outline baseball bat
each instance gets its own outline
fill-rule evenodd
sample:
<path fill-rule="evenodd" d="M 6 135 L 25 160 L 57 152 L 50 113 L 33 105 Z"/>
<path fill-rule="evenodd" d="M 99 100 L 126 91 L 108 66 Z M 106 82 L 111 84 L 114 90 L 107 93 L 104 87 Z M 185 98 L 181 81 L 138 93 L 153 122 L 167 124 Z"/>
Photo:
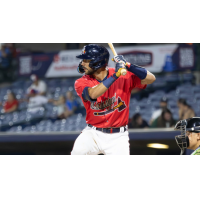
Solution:
<path fill-rule="evenodd" d="M 117 54 L 114 47 L 112 43 L 108 43 L 109 46 L 115 57 L 116 55 L 117 57 Z M 125 76 L 127 74 L 127 70 L 126 69 L 122 69 L 121 71 L 121 75 Z"/>

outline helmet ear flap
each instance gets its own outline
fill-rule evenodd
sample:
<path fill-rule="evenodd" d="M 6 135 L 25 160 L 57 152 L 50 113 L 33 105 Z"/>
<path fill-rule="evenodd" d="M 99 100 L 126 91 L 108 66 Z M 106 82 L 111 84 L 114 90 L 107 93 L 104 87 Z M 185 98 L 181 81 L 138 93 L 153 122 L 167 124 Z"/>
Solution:
<path fill-rule="evenodd" d="M 82 65 L 82 60 L 81 60 L 77 69 L 78 72 L 82 74 L 85 72 Z"/>

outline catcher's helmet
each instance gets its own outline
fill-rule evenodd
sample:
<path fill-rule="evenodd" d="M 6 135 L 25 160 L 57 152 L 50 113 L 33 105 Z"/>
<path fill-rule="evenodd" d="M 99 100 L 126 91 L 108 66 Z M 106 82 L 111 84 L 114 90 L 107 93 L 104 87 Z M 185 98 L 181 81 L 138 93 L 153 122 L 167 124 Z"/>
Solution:
<path fill-rule="evenodd" d="M 195 118 L 191 118 L 184 120 L 182 120 L 177 123 L 175 127 L 175 130 L 179 130 L 181 131 L 181 135 L 176 136 L 175 139 L 177 143 L 181 150 L 181 155 L 183 154 L 185 149 L 189 146 L 189 139 L 187 135 L 186 134 L 187 131 L 198 133 L 200 132 L 200 117 L 193 117 Z"/>
<path fill-rule="evenodd" d="M 107 66 L 109 61 L 109 57 L 110 55 L 108 51 L 105 47 L 99 45 L 93 44 L 89 44 L 91 45 L 84 46 L 83 51 L 82 49 L 82 54 L 77 56 L 76 57 L 82 60 L 84 59 L 87 60 L 91 60 L 89 67 L 95 70 L 96 70 L 102 67 L 106 67 Z M 81 65 L 79 65 L 78 70 L 79 72 L 83 71 L 79 68 L 81 68 Z"/>

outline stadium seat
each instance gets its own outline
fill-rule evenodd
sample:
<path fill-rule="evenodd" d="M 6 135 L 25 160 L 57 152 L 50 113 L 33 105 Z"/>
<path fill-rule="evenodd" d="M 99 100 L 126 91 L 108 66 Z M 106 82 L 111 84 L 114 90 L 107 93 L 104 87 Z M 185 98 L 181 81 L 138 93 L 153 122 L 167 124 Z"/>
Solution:
<path fill-rule="evenodd" d="M 200 100 L 200 94 L 198 93 L 196 94 L 194 94 L 194 96 L 196 100 Z"/>
<path fill-rule="evenodd" d="M 177 74 L 168 74 L 170 75 L 166 75 L 165 78 L 166 82 L 171 82 L 169 83 L 174 82 L 175 82 L 175 83 L 180 81 L 180 76 Z"/>
<path fill-rule="evenodd" d="M 37 127 L 37 132 L 43 132 L 45 130 L 45 126 L 42 126 L 36 125 Z"/>
<path fill-rule="evenodd" d="M 50 127 L 52 125 L 52 121 L 50 120 L 43 120 L 39 122 L 38 126 Z"/>
<path fill-rule="evenodd" d="M 165 79 L 166 78 L 159 76 L 161 77 L 156 77 L 156 81 L 154 83 L 150 85 L 150 87 L 159 88 L 165 87 L 167 83 Z"/>
<path fill-rule="evenodd" d="M 13 132 L 18 133 L 22 133 L 23 129 L 22 130 L 22 126 L 15 126 L 11 128 L 6 132 Z"/>
<path fill-rule="evenodd" d="M 23 102 L 19 104 L 18 109 L 21 110 L 26 109 L 28 106 L 28 102 Z"/>
<path fill-rule="evenodd" d="M 192 82 L 194 79 L 194 75 L 191 73 L 187 73 L 183 74 L 183 81 L 186 82 Z"/>
<path fill-rule="evenodd" d="M 23 131 L 24 132 L 30 132 L 31 128 L 31 126 L 28 126 L 24 128 Z"/>

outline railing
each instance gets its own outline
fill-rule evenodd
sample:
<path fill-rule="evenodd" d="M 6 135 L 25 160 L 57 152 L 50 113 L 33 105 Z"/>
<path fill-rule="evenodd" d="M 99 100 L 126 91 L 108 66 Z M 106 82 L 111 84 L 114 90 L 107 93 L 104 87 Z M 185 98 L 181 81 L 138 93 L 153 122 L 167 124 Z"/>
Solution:
<path fill-rule="evenodd" d="M 0 132 L 0 142 L 35 142 L 39 141 L 43 142 L 52 141 L 72 141 L 76 139 L 81 132 L 75 131 L 72 131 L 68 132 L 37 132 L 33 133 L 27 132 L 19 133 L 13 132 L 15 133 L 9 132 Z M 130 140 L 142 140 L 157 139 L 155 140 L 164 139 L 174 139 L 175 136 L 180 134 L 180 132 L 176 131 L 175 132 L 173 128 L 166 128 L 162 129 L 130 129 L 129 132 L 129 136 Z"/>

